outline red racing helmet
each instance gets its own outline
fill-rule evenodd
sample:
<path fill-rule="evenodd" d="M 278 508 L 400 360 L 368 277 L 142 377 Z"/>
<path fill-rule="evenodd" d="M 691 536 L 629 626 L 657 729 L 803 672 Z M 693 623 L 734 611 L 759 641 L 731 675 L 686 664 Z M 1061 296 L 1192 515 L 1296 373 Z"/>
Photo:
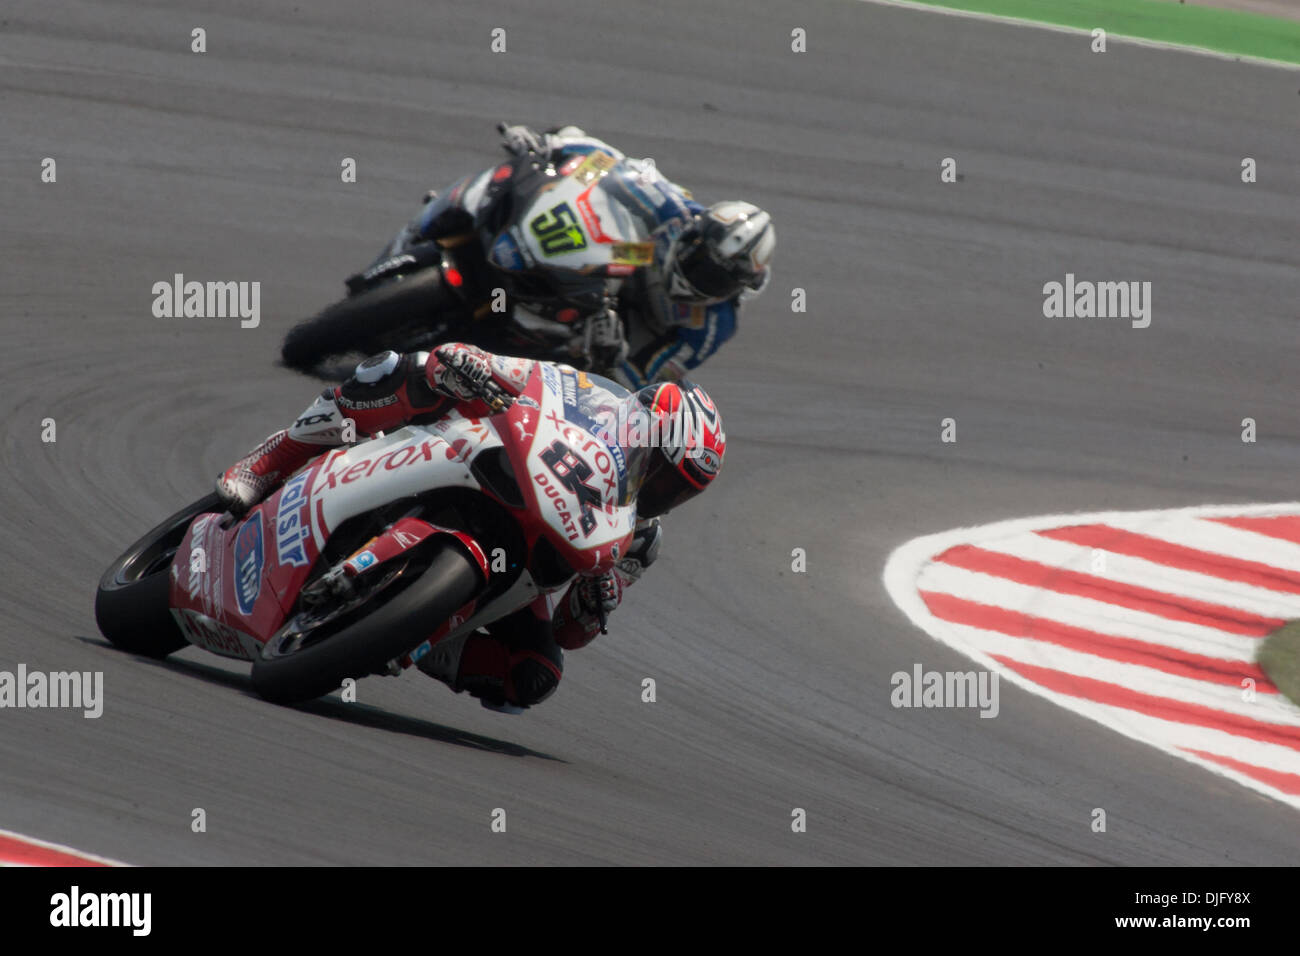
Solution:
<path fill-rule="evenodd" d="M 725 453 L 726 440 L 719 411 L 704 389 L 686 380 L 649 385 L 636 393 L 637 399 L 650 415 L 652 453 L 637 495 L 637 514 L 645 518 L 659 516 L 701 493 L 719 475 Z"/>

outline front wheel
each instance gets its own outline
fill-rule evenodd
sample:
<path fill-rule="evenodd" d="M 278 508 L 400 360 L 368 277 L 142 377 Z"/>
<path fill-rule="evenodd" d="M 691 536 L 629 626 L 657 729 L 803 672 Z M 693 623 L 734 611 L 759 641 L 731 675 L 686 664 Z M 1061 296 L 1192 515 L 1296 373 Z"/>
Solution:
<path fill-rule="evenodd" d="M 253 690 L 271 702 L 289 704 L 318 698 L 339 687 L 345 679 L 380 672 L 387 663 L 411 651 L 480 591 L 483 577 L 477 565 L 459 547 L 443 538 L 428 543 L 428 560 L 415 561 L 383 578 L 384 584 L 364 603 L 343 615 L 325 615 L 321 623 L 305 630 L 291 622 L 268 642 L 268 655 L 254 662 L 252 673 Z"/>
<path fill-rule="evenodd" d="M 212 493 L 175 513 L 138 540 L 107 569 L 99 582 L 95 605 L 96 622 L 101 632 L 111 643 L 125 651 L 161 659 L 188 644 L 170 612 L 169 581 L 172 560 L 194 518 L 205 513 L 221 513 L 224 509 L 216 494 Z"/>
<path fill-rule="evenodd" d="M 324 364 L 354 353 L 370 355 L 386 350 L 409 351 L 432 334 L 445 334 L 464 317 L 464 306 L 443 286 L 441 269 L 428 268 L 387 282 L 349 297 L 326 308 L 316 316 L 292 327 L 283 342 L 281 355 L 284 365 L 294 370 L 322 377 L 332 377 L 323 370 Z"/>

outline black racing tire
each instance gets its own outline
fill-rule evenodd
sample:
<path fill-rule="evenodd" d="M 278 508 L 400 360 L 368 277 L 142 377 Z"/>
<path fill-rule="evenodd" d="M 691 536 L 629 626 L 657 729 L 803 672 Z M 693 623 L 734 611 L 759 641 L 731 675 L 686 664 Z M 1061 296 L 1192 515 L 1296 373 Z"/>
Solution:
<path fill-rule="evenodd" d="M 329 306 L 317 315 L 294 326 L 282 342 L 281 359 L 285 367 L 311 375 L 321 375 L 321 365 L 352 353 L 371 355 L 387 350 L 410 351 L 411 340 L 417 335 L 426 336 L 440 324 L 449 327 L 464 307 L 454 295 L 444 287 L 440 268 L 428 268 L 358 293 Z"/>
<path fill-rule="evenodd" d="M 252 671 L 253 688 L 261 697 L 274 703 L 291 704 L 316 699 L 338 688 L 345 679 L 365 676 L 381 670 L 387 663 L 414 649 L 445 620 L 481 591 L 483 579 L 480 569 L 459 546 L 443 539 L 430 542 L 430 563 L 406 584 L 393 586 L 395 593 L 376 608 L 364 605 L 357 611 L 366 612 L 323 640 L 283 657 L 256 659 Z"/>
<path fill-rule="evenodd" d="M 188 644 L 170 612 L 169 581 L 172 559 L 191 522 L 202 513 L 223 513 L 224 508 L 216 494 L 212 493 L 175 513 L 138 540 L 105 571 L 99 582 L 95 604 L 96 621 L 100 631 L 113 645 L 127 652 L 160 659 Z"/>

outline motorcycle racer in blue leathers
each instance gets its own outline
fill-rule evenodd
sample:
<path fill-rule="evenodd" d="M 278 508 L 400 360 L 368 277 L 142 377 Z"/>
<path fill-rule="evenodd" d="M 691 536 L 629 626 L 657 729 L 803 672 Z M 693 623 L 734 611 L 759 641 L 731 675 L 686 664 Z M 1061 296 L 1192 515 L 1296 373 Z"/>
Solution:
<path fill-rule="evenodd" d="M 620 206 L 619 218 L 628 234 L 600 237 L 599 241 L 628 240 L 628 245 L 653 245 L 647 259 L 612 282 L 614 296 L 576 298 L 568 288 L 546 289 L 546 279 L 561 274 L 555 263 L 530 254 L 517 229 L 507 234 L 489 212 L 499 200 L 500 166 L 462 179 L 442 196 L 430 193 L 424 208 L 381 253 L 377 263 L 393 258 L 415 242 L 462 229 L 471 221 L 481 235 L 490 264 L 511 277 L 528 276 L 527 294 L 518 295 L 521 306 L 544 321 L 557 319 L 572 324 L 588 350 L 601 357 L 597 364 L 629 388 L 682 378 L 713 355 L 736 332 L 742 304 L 768 284 L 776 234 L 769 214 L 749 203 L 729 199 L 705 208 L 688 191 L 664 177 L 652 159 L 632 159 L 615 147 L 571 125 L 539 134 L 526 126 L 500 126 L 505 148 L 514 157 L 530 156 L 549 170 L 563 173 L 590 159 L 601 171 L 605 199 Z M 614 229 L 584 209 L 586 231 Z"/>

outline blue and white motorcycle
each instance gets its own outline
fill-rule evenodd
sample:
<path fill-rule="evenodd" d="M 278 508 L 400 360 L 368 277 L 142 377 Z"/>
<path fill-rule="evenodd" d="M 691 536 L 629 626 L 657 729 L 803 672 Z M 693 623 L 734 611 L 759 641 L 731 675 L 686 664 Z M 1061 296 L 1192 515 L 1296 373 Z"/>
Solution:
<path fill-rule="evenodd" d="M 699 207 L 646 161 L 629 161 L 599 146 L 586 145 L 554 155 L 525 150 L 492 168 L 461 180 L 441 195 L 429 194 L 419 215 L 403 229 L 368 268 L 347 279 L 348 297 L 292 328 L 281 346 L 285 366 L 325 378 L 346 377 L 351 366 L 346 359 L 387 350 L 416 351 L 451 341 L 471 342 L 492 352 L 565 363 L 612 377 L 628 347 L 616 295 L 627 279 L 654 262 L 657 243 L 670 244 L 677 228 Z"/>

